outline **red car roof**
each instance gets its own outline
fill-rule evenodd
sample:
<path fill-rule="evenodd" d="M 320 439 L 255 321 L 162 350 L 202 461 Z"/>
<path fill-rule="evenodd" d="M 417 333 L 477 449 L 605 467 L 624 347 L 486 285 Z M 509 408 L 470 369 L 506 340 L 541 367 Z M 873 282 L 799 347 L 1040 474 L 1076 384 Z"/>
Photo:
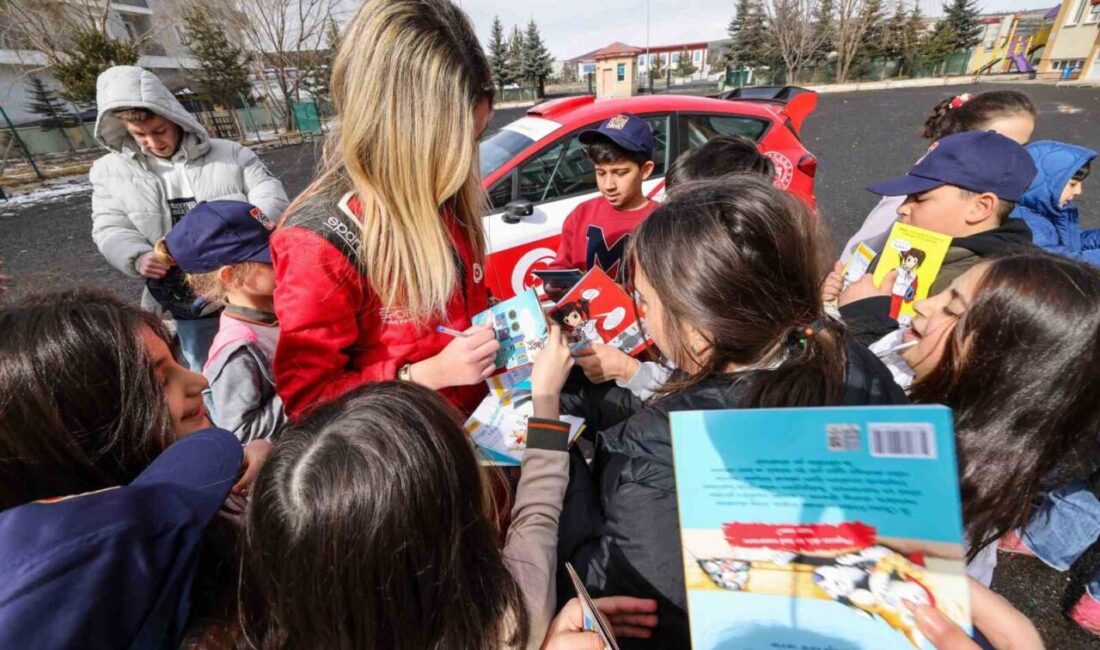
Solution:
<path fill-rule="evenodd" d="M 598 99 L 589 95 L 554 99 L 535 106 L 527 111 L 528 115 L 557 121 L 567 127 L 575 123 L 589 123 L 620 113 L 627 112 L 640 114 L 665 111 L 734 112 L 772 121 L 783 106 L 741 101 L 678 95 L 652 95 L 623 98 Z"/>

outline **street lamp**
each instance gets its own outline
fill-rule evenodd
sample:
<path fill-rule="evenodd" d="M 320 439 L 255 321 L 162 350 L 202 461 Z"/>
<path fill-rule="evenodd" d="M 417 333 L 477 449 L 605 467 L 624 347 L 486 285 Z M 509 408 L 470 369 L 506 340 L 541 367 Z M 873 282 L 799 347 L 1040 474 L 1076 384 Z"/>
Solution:
<path fill-rule="evenodd" d="M 652 62 L 650 52 L 650 0 L 646 0 L 646 49 L 645 58 L 647 82 L 649 93 L 653 95 Z"/>

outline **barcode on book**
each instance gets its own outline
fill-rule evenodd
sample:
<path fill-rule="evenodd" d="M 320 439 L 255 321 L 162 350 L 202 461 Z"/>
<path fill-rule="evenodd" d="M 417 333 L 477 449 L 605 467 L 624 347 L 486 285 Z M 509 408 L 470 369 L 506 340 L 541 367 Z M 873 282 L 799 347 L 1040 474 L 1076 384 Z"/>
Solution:
<path fill-rule="evenodd" d="M 832 452 L 845 452 L 858 451 L 860 448 L 860 428 L 857 424 L 835 423 L 826 425 L 827 445 L 827 449 Z"/>
<path fill-rule="evenodd" d="M 910 458 L 919 459 L 936 459 L 937 455 L 934 426 L 927 423 L 869 423 L 868 427 L 872 457 Z"/>

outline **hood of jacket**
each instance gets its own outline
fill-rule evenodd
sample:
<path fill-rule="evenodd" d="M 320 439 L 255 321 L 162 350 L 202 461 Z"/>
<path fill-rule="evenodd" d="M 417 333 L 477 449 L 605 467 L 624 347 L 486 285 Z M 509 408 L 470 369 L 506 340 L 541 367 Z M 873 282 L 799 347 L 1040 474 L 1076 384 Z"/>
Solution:
<path fill-rule="evenodd" d="M 1097 156 L 1097 152 L 1083 147 L 1055 141 L 1036 141 L 1026 147 L 1034 161 L 1038 171 L 1032 183 L 1017 203 L 1018 207 L 1050 218 L 1065 211 L 1069 206 L 1059 205 L 1063 190 L 1075 173 L 1085 164 Z"/>
<path fill-rule="evenodd" d="M 138 66 L 114 66 L 100 74 L 97 80 L 97 101 L 98 113 L 95 129 L 96 140 L 110 151 L 130 155 L 141 152 L 139 145 L 127 131 L 125 123 L 110 113 L 121 108 L 144 108 L 179 125 L 185 131 L 180 145 L 189 160 L 204 155 L 209 149 L 209 136 L 204 128 L 180 103 L 156 75 Z"/>
<path fill-rule="evenodd" d="M 980 257 L 987 257 L 1004 254 L 1017 250 L 1022 246 L 1026 246 L 1032 243 L 1032 233 L 1023 219 L 1008 218 L 998 228 L 965 237 L 954 238 L 951 242 L 948 255 L 949 259 L 953 257 L 951 249 L 964 249 L 973 253 Z"/>

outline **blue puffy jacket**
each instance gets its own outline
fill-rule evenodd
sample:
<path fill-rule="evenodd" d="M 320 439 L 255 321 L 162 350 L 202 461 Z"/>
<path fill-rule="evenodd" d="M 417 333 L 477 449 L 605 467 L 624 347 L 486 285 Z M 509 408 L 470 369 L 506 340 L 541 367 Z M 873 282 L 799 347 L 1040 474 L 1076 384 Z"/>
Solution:
<path fill-rule="evenodd" d="M 1079 259 L 1100 266 L 1100 230 L 1081 231 L 1077 208 L 1071 204 L 1060 206 L 1062 191 L 1076 172 L 1083 166 L 1097 156 L 1097 152 L 1081 147 L 1055 141 L 1037 141 L 1026 146 L 1039 171 L 1027 191 L 1022 195 L 1012 216 L 1024 219 L 1032 231 L 1034 244 L 1052 252 Z"/>

